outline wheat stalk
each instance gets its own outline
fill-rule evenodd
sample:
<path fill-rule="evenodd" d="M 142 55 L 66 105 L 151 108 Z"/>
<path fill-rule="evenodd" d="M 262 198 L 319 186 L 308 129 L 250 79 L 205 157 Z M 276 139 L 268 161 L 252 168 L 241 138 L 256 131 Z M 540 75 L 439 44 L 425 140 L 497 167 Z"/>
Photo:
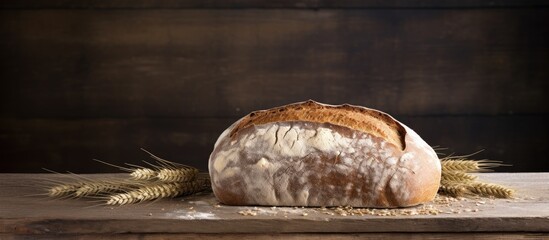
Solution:
<path fill-rule="evenodd" d="M 152 168 L 148 168 L 127 163 L 128 167 L 120 166 L 95 159 L 94 160 L 130 173 L 130 179 L 123 180 L 119 179 L 94 180 L 81 176 L 75 175 L 73 180 L 78 181 L 75 183 L 64 183 L 48 188 L 47 195 L 51 197 L 62 197 L 71 196 L 75 197 L 96 196 L 106 199 L 106 205 L 122 205 L 140 202 L 159 198 L 172 197 L 189 194 L 205 190 L 209 187 L 209 178 L 204 179 L 201 177 L 197 179 L 199 170 L 193 167 L 165 160 L 154 155 L 143 149 L 142 150 L 150 155 L 156 161 L 152 164 L 144 161 L 147 164 L 152 166 Z"/>
<path fill-rule="evenodd" d="M 103 161 L 97 159 L 93 159 L 96 161 L 119 169 L 130 173 L 130 177 L 135 180 L 154 180 L 156 177 L 157 173 L 155 170 L 132 164 L 127 163 L 125 164 L 131 167 L 125 167 L 113 164 Z M 158 167 L 156 166 L 152 165 L 156 168 Z"/>
<path fill-rule="evenodd" d="M 183 168 L 171 169 L 167 168 L 161 169 L 158 172 L 156 177 L 161 181 L 164 182 L 185 182 L 190 181 L 194 179 L 198 172 L 198 169 L 194 168 L 186 167 L 181 167 Z"/>
<path fill-rule="evenodd" d="M 458 197 L 463 196 L 469 194 L 468 190 L 464 186 L 456 185 L 441 185 L 439 189 L 439 191 L 447 195 L 449 195 L 453 197 Z"/>
<path fill-rule="evenodd" d="M 63 197 L 71 195 L 76 191 L 77 191 L 80 186 L 80 184 L 79 183 L 73 184 L 66 183 L 64 184 L 60 184 L 53 186 L 48 189 L 48 193 L 47 193 L 49 197 Z"/>
<path fill-rule="evenodd" d="M 139 192 L 133 191 L 131 191 L 127 193 L 122 193 L 109 196 L 106 203 L 108 205 L 123 205 L 135 203 L 139 201 L 138 194 L 139 196 Z"/>
<path fill-rule="evenodd" d="M 494 167 L 502 166 L 504 165 L 497 161 L 483 160 L 470 160 L 462 158 L 446 157 L 441 159 L 441 164 L 443 171 L 449 172 L 451 171 L 474 172 L 486 171 Z"/>
<path fill-rule="evenodd" d="M 445 181 L 443 180 L 450 182 L 465 183 L 470 182 L 476 180 L 477 178 L 476 176 L 469 174 L 465 172 L 455 171 L 443 171 L 442 174 L 442 180 Z"/>
<path fill-rule="evenodd" d="M 184 182 L 194 180 L 199 171 L 196 168 L 189 166 L 169 161 L 156 156 L 149 152 L 144 149 L 141 149 L 145 152 L 149 154 L 151 158 L 152 158 L 156 161 L 155 164 L 150 164 L 152 163 L 144 162 L 150 165 L 156 169 L 155 173 L 156 173 L 155 177 L 159 180 L 163 182 Z"/>
<path fill-rule="evenodd" d="M 153 168 L 147 168 L 132 164 L 127 163 L 125 164 L 131 167 L 124 167 L 116 165 L 96 159 L 93 160 L 111 166 L 115 167 L 121 170 L 129 172 L 132 179 L 137 180 L 153 180 L 157 179 L 164 182 L 179 182 L 190 181 L 194 179 L 199 170 L 193 167 L 169 161 L 161 158 L 151 153 L 144 149 L 140 149 L 150 155 L 150 157 L 154 159 L 155 163 L 144 162 Z"/>
<path fill-rule="evenodd" d="M 441 160 L 441 163 L 443 171 L 446 172 L 454 171 L 473 172 L 478 171 L 480 168 L 477 162 L 473 160 Z"/>
<path fill-rule="evenodd" d="M 468 189 L 467 184 L 460 183 L 446 180 L 442 180 L 441 183 L 439 190 L 444 193 L 451 196 L 456 197 L 468 195 L 471 193 Z"/>
<path fill-rule="evenodd" d="M 442 173 L 439 191 L 443 193 L 456 197 L 457 196 L 472 195 L 491 196 L 503 198 L 511 198 L 514 192 L 513 190 L 503 186 L 495 184 L 483 183 L 476 181 L 477 177 L 467 173 L 470 172 L 476 172 L 485 171 L 492 167 L 503 166 L 500 162 L 485 160 L 471 160 L 464 158 L 461 156 L 454 157 L 450 156 L 441 159 Z"/>
<path fill-rule="evenodd" d="M 156 178 L 157 173 L 155 170 L 148 168 L 135 168 L 130 174 L 131 178 L 135 180 L 152 180 L 155 178 Z"/>
<path fill-rule="evenodd" d="M 96 181 L 86 182 L 82 183 L 80 187 L 74 192 L 75 197 L 82 197 L 102 194 L 103 193 L 111 193 L 120 192 L 129 189 L 136 186 L 140 182 L 134 182 L 115 180 L 102 180 Z"/>
<path fill-rule="evenodd" d="M 162 183 L 158 184 L 144 187 L 137 190 L 141 193 L 139 198 L 143 201 L 159 198 L 169 197 L 173 197 L 195 193 L 206 189 L 207 185 L 206 183 L 209 183 L 209 179 L 202 179 L 188 182 L 184 182 Z"/>
<path fill-rule="evenodd" d="M 160 198 L 175 197 L 194 193 L 205 190 L 208 186 L 207 183 L 209 183 L 209 179 L 203 179 L 186 182 L 154 183 L 141 187 L 138 189 L 123 193 L 110 196 L 106 203 L 108 205 L 122 205 L 152 200 Z"/>
<path fill-rule="evenodd" d="M 514 190 L 507 188 L 507 187 L 496 184 L 486 183 L 476 182 L 467 187 L 471 192 L 484 196 L 492 196 L 500 198 L 510 198 L 514 194 Z"/>

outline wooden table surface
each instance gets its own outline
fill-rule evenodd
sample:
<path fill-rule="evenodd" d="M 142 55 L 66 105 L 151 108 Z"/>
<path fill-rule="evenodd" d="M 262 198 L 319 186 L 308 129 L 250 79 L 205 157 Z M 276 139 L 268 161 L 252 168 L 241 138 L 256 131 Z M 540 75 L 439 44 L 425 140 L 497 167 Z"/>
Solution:
<path fill-rule="evenodd" d="M 463 199 L 448 199 L 442 196 L 435 202 L 412 208 L 393 210 L 400 213 L 406 210 L 417 213 L 422 209 L 436 209 L 439 214 L 382 216 L 374 215 L 345 215 L 333 209 L 280 207 L 228 206 L 220 205 L 211 193 L 205 193 L 192 196 L 119 207 L 98 205 L 97 199 L 71 199 L 67 200 L 53 199 L 38 195 L 44 193 L 44 185 L 48 182 L 62 177 L 55 174 L 0 174 L 0 239 L 72 238 L 93 239 L 104 237 L 115 237 L 121 239 L 162 239 L 174 237 L 185 237 L 189 239 L 219 238 L 224 239 L 255 239 L 261 236 L 271 239 L 317 239 L 323 237 L 342 239 L 373 237 L 389 237 L 393 239 L 426 239 L 477 237 L 497 239 L 538 238 L 549 238 L 549 173 L 483 173 L 477 175 L 484 181 L 503 184 L 516 189 L 517 193 L 515 199 L 495 199 L 485 198 Z M 112 176 L 112 174 L 83 175 L 92 178 Z M 385 213 L 380 209 L 374 210 L 374 214 Z"/>

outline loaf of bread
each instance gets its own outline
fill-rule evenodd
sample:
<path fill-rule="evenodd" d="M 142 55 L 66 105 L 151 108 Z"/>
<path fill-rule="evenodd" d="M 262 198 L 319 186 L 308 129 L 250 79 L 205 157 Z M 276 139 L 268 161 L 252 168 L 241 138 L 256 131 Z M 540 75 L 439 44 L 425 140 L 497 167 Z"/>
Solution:
<path fill-rule="evenodd" d="M 214 194 L 220 202 L 229 205 L 307 206 L 398 207 L 413 206 L 433 200 L 438 190 L 441 176 L 441 167 L 440 162 L 434 150 L 412 130 L 385 113 L 373 109 L 345 104 L 337 106 L 322 104 L 310 100 L 266 110 L 253 112 L 234 123 L 219 137 L 210 156 L 209 163 L 209 170 Z"/>

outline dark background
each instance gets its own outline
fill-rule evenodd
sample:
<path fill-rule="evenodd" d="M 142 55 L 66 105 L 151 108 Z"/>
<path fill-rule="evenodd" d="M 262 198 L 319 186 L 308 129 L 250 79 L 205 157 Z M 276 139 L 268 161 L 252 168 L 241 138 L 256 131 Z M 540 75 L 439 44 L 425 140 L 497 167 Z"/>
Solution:
<path fill-rule="evenodd" d="M 116 1 L 7 0 L 1 2 L 0 37 L 1 65 L 0 172 L 41 172 L 43 167 L 58 171 L 89 172 L 108 172 L 117 170 L 90 160 L 95 158 L 118 164 L 126 162 L 137 163 L 149 157 L 138 149 L 142 147 L 166 159 L 207 169 L 208 157 L 219 134 L 234 121 L 251 111 L 309 99 L 332 104 L 349 103 L 380 109 L 392 115 L 415 130 L 430 144 L 449 148 L 447 153 L 466 154 L 486 149 L 474 157 L 500 160 L 513 165 L 497 171 L 549 171 L 547 160 L 548 128 L 549 32 L 549 7 L 542 1 L 351 1 L 250 1 L 154 0 Z"/>

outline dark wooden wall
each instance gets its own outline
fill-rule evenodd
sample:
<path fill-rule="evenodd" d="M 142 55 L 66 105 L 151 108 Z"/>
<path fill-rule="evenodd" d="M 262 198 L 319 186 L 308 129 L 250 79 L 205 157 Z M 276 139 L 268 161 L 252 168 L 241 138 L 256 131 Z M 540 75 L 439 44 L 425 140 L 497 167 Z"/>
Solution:
<path fill-rule="evenodd" d="M 486 149 L 476 157 L 500 160 L 513 165 L 498 171 L 549 171 L 546 151 L 549 141 L 548 129 L 549 33 L 549 7 L 542 1 L 258 1 L 141 0 L 134 1 L 16 1 L 1 2 L 0 33 L 1 59 L 0 172 L 40 172 L 42 167 L 60 171 L 87 172 L 104 172 L 116 170 L 90 160 L 95 158 L 118 164 L 146 160 L 148 156 L 138 149 L 143 147 L 164 158 L 206 169 L 209 154 L 218 135 L 235 120 L 251 111 L 309 99 L 335 104 L 346 103 L 362 105 L 386 111 L 417 131 L 430 144 L 449 148 L 448 152 L 464 154 Z"/>

